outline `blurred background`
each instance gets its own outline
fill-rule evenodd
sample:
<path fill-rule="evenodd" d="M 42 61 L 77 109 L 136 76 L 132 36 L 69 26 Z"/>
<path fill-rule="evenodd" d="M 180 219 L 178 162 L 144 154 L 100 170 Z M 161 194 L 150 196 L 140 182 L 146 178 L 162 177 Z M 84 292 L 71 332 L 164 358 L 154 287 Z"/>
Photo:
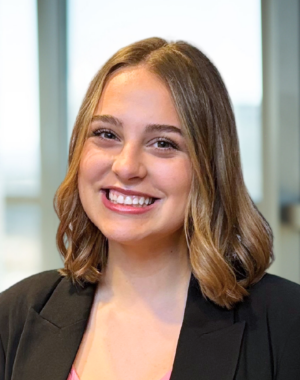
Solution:
<path fill-rule="evenodd" d="M 275 237 L 275 249 L 276 260 L 269 271 L 300 283 L 300 120 L 299 116 L 300 26 L 300 0 L 154 0 L 150 2 L 111 0 L 0 0 L 0 291 L 25 277 L 40 271 L 62 267 L 62 262 L 55 244 L 55 237 L 58 221 L 53 209 L 53 196 L 66 172 L 68 143 L 77 112 L 90 81 L 102 64 L 120 48 L 138 40 L 155 36 L 171 40 L 185 40 L 203 50 L 219 69 L 231 96 L 237 121 L 245 181 L 251 196 L 272 227 Z"/>

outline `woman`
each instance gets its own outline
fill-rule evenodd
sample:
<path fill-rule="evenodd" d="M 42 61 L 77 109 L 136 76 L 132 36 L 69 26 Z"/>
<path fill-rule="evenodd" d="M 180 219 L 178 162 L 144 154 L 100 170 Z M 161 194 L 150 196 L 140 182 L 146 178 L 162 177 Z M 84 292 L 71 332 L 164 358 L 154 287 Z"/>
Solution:
<path fill-rule="evenodd" d="M 48 271 L 24 280 L 4 292 L 0 298 L 0 379 L 27 380 L 103 379 L 108 380 L 200 380 L 257 380 L 295 380 L 300 378 L 300 287 L 286 280 L 265 273 L 273 259 L 271 229 L 249 197 L 243 180 L 235 122 L 227 91 L 217 70 L 204 54 L 185 42 L 168 43 L 161 38 L 149 38 L 119 50 L 102 68 L 91 83 L 78 115 L 71 140 L 68 172 L 56 195 L 55 206 L 60 222 L 57 235 L 57 244 L 64 258 L 64 268 L 58 271 Z"/>

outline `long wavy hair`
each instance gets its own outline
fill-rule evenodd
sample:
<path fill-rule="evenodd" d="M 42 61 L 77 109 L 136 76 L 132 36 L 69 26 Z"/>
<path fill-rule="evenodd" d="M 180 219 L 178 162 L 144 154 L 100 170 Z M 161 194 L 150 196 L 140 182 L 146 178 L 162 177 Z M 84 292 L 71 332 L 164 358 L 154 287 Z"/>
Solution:
<path fill-rule="evenodd" d="M 92 80 L 82 104 L 74 126 L 69 149 L 69 165 L 67 175 L 57 191 L 54 200 L 55 209 L 60 221 L 57 233 L 57 245 L 64 259 L 64 268 L 59 270 L 62 275 L 67 276 L 74 282 L 98 282 L 107 263 L 108 249 L 107 240 L 100 230 L 90 221 L 83 208 L 79 197 L 78 186 L 78 174 L 81 155 L 92 117 L 101 96 L 104 86 L 111 74 L 118 69 L 142 65 L 160 77 L 168 87 L 173 98 L 185 135 L 193 172 L 191 189 L 187 204 L 184 222 L 184 228 L 192 271 L 199 283 L 203 295 L 219 305 L 230 308 L 248 294 L 247 288 L 261 278 L 273 260 L 273 238 L 270 226 L 258 210 L 249 195 L 243 179 L 236 126 L 229 96 L 218 70 L 206 56 L 195 47 L 183 41 L 169 42 L 160 38 L 149 38 L 130 45 L 121 49 L 108 60 Z"/>

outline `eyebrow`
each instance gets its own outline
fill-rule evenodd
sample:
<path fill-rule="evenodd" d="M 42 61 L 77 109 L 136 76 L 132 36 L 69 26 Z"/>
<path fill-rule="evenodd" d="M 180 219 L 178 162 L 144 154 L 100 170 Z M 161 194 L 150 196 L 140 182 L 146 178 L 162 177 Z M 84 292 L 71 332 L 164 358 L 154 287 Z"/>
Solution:
<path fill-rule="evenodd" d="M 180 128 L 171 125 L 161 124 L 149 124 L 147 125 L 146 126 L 146 132 L 152 132 L 156 131 L 165 132 L 171 132 L 176 133 L 182 136 L 182 132 Z M 94 115 L 91 120 L 91 122 L 98 121 L 100 121 L 111 124 L 118 127 L 123 127 L 123 123 L 117 118 L 111 115 Z"/>

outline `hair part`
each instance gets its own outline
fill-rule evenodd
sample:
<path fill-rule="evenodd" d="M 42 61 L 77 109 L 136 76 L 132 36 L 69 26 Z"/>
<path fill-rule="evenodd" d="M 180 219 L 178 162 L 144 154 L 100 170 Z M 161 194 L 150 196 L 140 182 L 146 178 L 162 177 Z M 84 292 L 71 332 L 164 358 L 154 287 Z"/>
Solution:
<path fill-rule="evenodd" d="M 57 233 L 57 246 L 64 259 L 64 268 L 60 270 L 61 274 L 69 277 L 75 282 L 98 282 L 107 263 L 108 247 L 106 238 L 90 220 L 82 207 L 78 190 L 78 173 L 81 155 L 91 120 L 102 93 L 104 86 L 112 73 L 119 69 L 130 67 L 144 66 L 163 80 L 171 92 L 185 135 L 193 171 L 192 184 L 185 215 L 184 228 L 192 271 L 199 283 L 203 295 L 219 305 L 228 308 L 241 301 L 248 294 L 247 289 L 261 278 L 273 260 L 273 238 L 270 226 L 258 210 L 249 195 L 245 185 L 242 173 L 238 139 L 234 116 L 229 96 L 218 70 L 206 56 L 194 46 L 182 41 L 168 42 L 160 38 L 148 38 L 121 49 L 109 59 L 96 75 L 89 87 L 78 114 L 72 134 L 69 152 L 69 168 L 66 176 L 56 193 L 54 201 L 55 209 L 60 221 Z"/>

